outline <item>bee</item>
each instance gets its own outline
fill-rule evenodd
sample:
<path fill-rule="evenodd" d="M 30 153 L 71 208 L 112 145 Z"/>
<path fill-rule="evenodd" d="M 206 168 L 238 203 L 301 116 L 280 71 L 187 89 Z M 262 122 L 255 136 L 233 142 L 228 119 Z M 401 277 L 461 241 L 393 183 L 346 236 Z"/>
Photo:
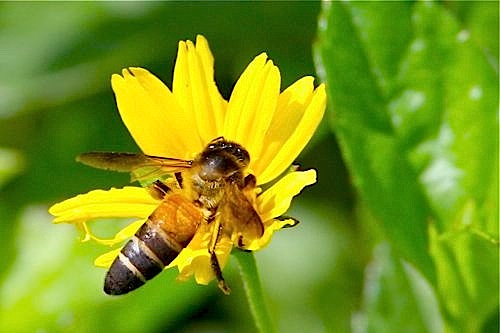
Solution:
<path fill-rule="evenodd" d="M 244 249 L 249 244 L 249 240 L 261 237 L 264 231 L 263 224 L 253 205 L 251 193 L 256 188 L 256 179 L 254 175 L 245 173 L 250 160 L 249 153 L 240 145 L 220 137 L 213 140 L 192 160 L 188 160 L 131 153 L 93 152 L 81 154 L 77 157 L 78 161 L 93 167 L 122 172 L 129 172 L 137 179 L 143 178 L 156 179 L 149 187 L 150 193 L 162 201 L 122 249 L 114 260 L 105 277 L 104 292 L 111 295 L 119 295 L 127 293 L 140 287 L 157 275 L 176 258 L 179 253 L 188 245 L 200 225 L 219 222 L 208 249 L 211 260 L 211 266 L 218 281 L 218 286 L 226 295 L 231 291 L 223 278 L 219 262 L 215 254 L 215 249 L 222 234 L 228 235 L 237 247 Z M 166 176 L 171 177 L 175 186 L 161 180 Z"/>

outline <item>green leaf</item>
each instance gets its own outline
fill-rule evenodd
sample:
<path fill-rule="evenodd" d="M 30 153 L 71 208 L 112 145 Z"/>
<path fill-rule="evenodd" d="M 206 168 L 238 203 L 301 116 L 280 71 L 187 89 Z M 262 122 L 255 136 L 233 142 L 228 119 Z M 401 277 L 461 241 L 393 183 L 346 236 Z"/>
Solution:
<path fill-rule="evenodd" d="M 325 4 L 320 22 L 320 38 L 316 47 L 317 65 L 327 84 L 330 101 L 330 124 L 338 138 L 344 156 L 362 200 L 370 208 L 394 247 L 395 253 L 416 266 L 435 288 L 448 329 L 466 327 L 474 331 L 479 330 L 498 305 L 498 264 L 498 66 L 498 53 L 488 51 L 493 43 L 488 43 L 480 36 L 473 34 L 491 32 L 489 36 L 498 36 L 498 16 L 484 20 L 476 13 L 486 13 L 472 2 L 465 6 L 475 14 L 466 16 L 467 26 L 440 3 L 428 2 L 367 3 L 334 2 Z M 498 13 L 498 4 L 487 7 Z"/>
<path fill-rule="evenodd" d="M 353 328 L 355 332 L 400 332 L 404 326 L 406 332 L 442 332 L 443 324 L 439 312 L 438 304 L 431 287 L 424 278 L 409 265 L 401 262 L 394 254 L 387 243 L 383 243 L 375 248 L 372 261 L 367 269 L 362 310 L 354 318 Z"/>
<path fill-rule="evenodd" d="M 431 252 L 435 259 L 438 272 L 437 288 L 443 314 L 447 320 L 448 331 L 479 332 L 488 318 L 498 307 L 498 280 L 498 244 L 494 244 L 465 230 L 461 232 L 448 232 L 439 236 L 432 231 Z"/>
<path fill-rule="evenodd" d="M 431 259 L 426 250 L 428 245 L 426 226 L 426 220 L 430 213 L 418 183 L 417 176 L 406 153 L 409 138 L 414 138 L 416 130 L 395 129 L 393 116 L 389 113 L 390 96 L 395 94 L 398 83 L 399 68 L 395 67 L 398 61 L 406 52 L 410 39 L 412 7 L 410 3 L 372 4 L 334 2 L 325 4 L 320 24 L 320 40 L 316 49 L 320 72 L 324 72 L 329 94 L 331 124 L 340 142 L 344 157 L 363 200 L 373 211 L 396 247 L 409 261 L 414 263 L 431 281 L 435 278 Z M 430 115 L 418 119 L 423 124 Z M 405 132 L 398 135 L 398 130 Z"/>

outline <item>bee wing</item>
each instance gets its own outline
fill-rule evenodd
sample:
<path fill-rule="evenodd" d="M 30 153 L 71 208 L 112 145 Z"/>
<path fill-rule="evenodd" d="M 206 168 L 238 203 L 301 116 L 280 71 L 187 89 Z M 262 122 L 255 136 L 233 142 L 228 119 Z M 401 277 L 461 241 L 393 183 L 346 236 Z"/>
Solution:
<path fill-rule="evenodd" d="M 243 248 L 253 240 L 261 237 L 264 232 L 264 226 L 260 217 L 247 197 L 235 184 L 228 184 L 226 187 L 226 193 L 220 204 L 221 220 L 223 224 L 231 234 L 231 238 L 235 241 L 236 236 L 238 246 Z"/>
<path fill-rule="evenodd" d="M 141 180 L 149 178 L 158 178 L 166 174 L 178 172 L 191 167 L 193 161 L 172 158 L 160 157 L 142 154 L 107 152 L 90 152 L 78 155 L 76 160 L 86 165 L 96 168 L 121 172 L 130 172 L 132 175 L 132 180 Z"/>

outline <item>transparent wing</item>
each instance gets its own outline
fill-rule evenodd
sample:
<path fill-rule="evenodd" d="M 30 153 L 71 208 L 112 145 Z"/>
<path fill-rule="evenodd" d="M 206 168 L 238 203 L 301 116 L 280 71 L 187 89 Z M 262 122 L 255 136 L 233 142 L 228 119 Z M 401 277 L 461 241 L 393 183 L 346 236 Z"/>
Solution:
<path fill-rule="evenodd" d="M 152 156 L 143 154 L 108 152 L 91 152 L 78 155 L 76 160 L 86 165 L 96 168 L 121 172 L 130 172 L 133 180 L 142 180 L 150 178 L 158 178 L 167 174 L 171 174 L 176 172 L 180 172 L 191 167 L 193 161 L 171 158 Z"/>
<path fill-rule="evenodd" d="M 221 222 L 227 230 L 231 233 L 231 237 L 240 248 L 244 248 L 248 245 L 255 239 L 262 237 L 265 229 L 260 217 L 247 197 L 235 184 L 228 184 L 226 187 L 226 192 L 220 204 Z"/>

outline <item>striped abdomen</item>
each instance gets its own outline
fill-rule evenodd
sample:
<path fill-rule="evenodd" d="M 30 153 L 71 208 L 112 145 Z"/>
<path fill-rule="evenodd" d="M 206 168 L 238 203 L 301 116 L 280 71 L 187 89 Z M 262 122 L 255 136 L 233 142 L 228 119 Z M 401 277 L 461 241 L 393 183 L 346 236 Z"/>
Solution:
<path fill-rule="evenodd" d="M 174 260 L 182 249 L 187 245 L 193 236 L 198 226 L 203 220 L 203 215 L 200 209 L 181 194 L 171 194 L 167 196 L 132 238 L 123 248 L 112 264 L 105 278 L 104 290 L 107 294 L 116 295 L 124 294 L 139 287 L 162 271 L 164 267 Z"/>

